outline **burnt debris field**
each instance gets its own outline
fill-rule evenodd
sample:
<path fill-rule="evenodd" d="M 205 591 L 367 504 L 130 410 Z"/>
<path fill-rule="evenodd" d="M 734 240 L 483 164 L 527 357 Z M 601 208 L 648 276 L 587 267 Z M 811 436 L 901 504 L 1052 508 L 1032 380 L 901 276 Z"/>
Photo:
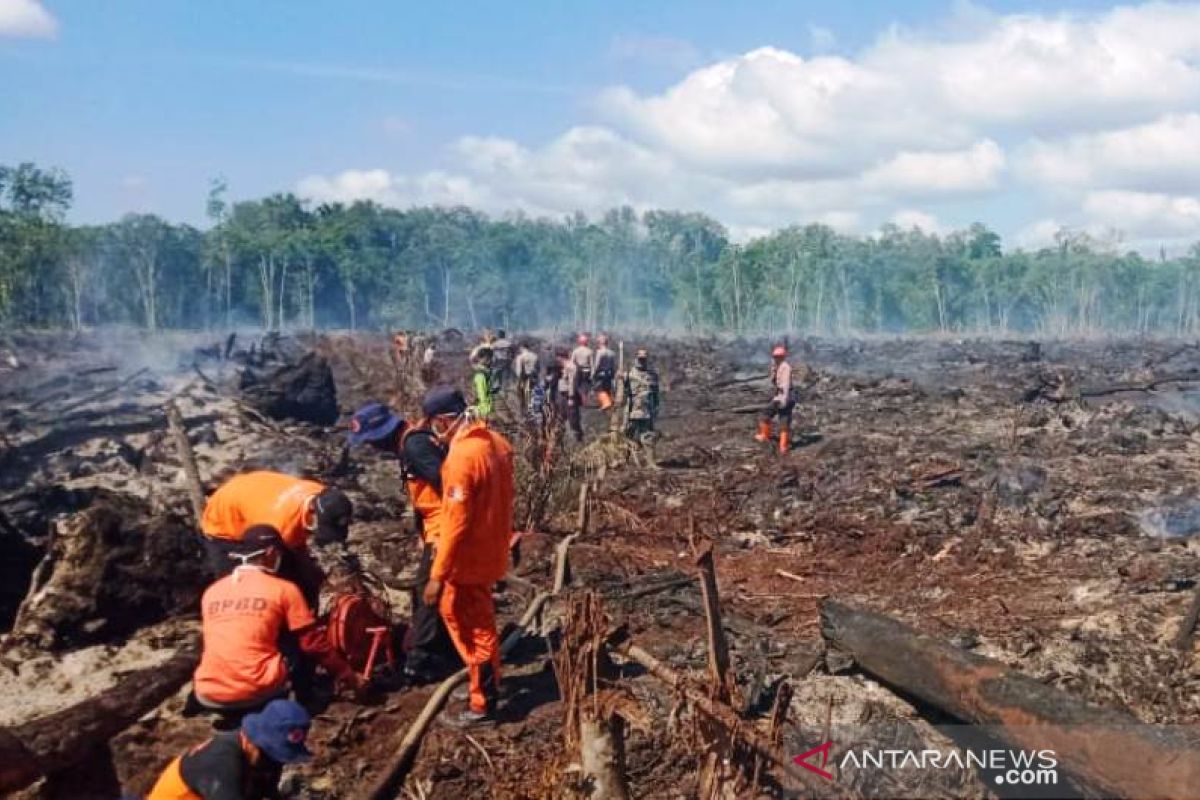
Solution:
<path fill-rule="evenodd" d="M 286 773 L 283 794 L 296 798 L 996 796 L 1004 787 L 974 766 L 907 772 L 847 764 L 844 754 L 863 747 L 951 749 L 947 724 L 986 724 L 1003 746 L 1056 751 L 1058 782 L 1050 794 L 1181 796 L 1197 793 L 1198 746 L 1184 731 L 1200 722 L 1200 663 L 1193 645 L 1200 556 L 1200 346 L 1178 341 L 807 340 L 793 343 L 793 360 L 809 368 L 785 455 L 751 438 L 766 389 L 769 341 L 625 339 L 650 348 L 664 387 L 656 465 L 587 407 L 585 444 L 534 437 L 507 393 L 493 424 L 515 444 L 521 557 L 496 598 L 506 651 L 506 699 L 499 723 L 463 733 L 432 719 L 450 686 L 381 687 L 362 703 L 336 697 L 316 715 L 310 744 L 317 758 Z M 196 534 L 196 505 L 228 476 L 256 466 L 313 477 L 347 490 L 356 507 L 349 542 L 321 555 L 334 587 L 369 581 L 402 629 L 419 555 L 395 462 L 345 447 L 349 413 L 372 398 L 412 415 L 431 375 L 397 358 L 385 336 L 82 339 L 16 333 L 0 367 L 0 789 L 21 797 L 106 798 L 144 795 L 167 761 L 208 734 L 212 719 L 182 714 L 199 643 L 198 599 L 208 579 Z M 438 381 L 464 381 L 471 342 L 452 330 L 438 335 Z M 1109 762 L 1145 754 L 1170 757 L 1140 773 Z M 829 741 L 828 759 L 792 760 Z"/>

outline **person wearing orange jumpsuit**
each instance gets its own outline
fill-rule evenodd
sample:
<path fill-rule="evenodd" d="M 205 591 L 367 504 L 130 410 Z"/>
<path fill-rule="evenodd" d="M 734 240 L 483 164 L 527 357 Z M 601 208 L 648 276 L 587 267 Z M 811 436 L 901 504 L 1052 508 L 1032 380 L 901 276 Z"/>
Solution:
<path fill-rule="evenodd" d="M 254 525 L 268 525 L 279 531 L 285 546 L 284 559 L 278 575 L 297 584 L 311 607 L 316 608 L 317 597 L 324 575 L 307 547 L 311 536 L 317 545 L 346 540 L 352 513 L 352 504 L 342 491 L 315 482 L 272 471 L 258 470 L 235 475 L 216 490 L 208 499 L 201 521 L 201 531 L 210 566 L 218 578 L 233 570 L 234 563 L 229 556 L 231 549 L 241 540 L 245 530 Z"/>
<path fill-rule="evenodd" d="M 450 722 L 462 725 L 494 720 L 500 680 L 500 643 L 496 626 L 493 587 L 507 573 L 513 514 L 514 482 L 513 449 L 506 439 L 470 415 L 461 391 L 441 386 L 429 392 L 422 409 L 449 450 L 442 468 L 442 507 L 438 547 L 424 595 L 425 603 L 436 603 L 452 640 L 469 671 L 469 707 Z"/>

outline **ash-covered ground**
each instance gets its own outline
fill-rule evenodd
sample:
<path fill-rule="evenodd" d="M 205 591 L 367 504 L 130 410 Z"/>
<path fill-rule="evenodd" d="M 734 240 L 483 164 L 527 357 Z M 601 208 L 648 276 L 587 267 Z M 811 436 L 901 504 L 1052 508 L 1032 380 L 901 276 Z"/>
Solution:
<path fill-rule="evenodd" d="M 591 444 L 568 446 L 542 478 L 509 396 L 495 424 L 514 438 L 520 457 L 517 519 L 531 524 L 516 577 L 500 598 L 501 623 L 516 619 L 535 592 L 550 585 L 554 544 L 575 529 L 578 483 L 592 481 L 591 526 L 571 548 L 571 587 L 599 592 L 610 621 L 672 668 L 702 676 L 708 658 L 703 611 L 694 576 L 694 545 L 712 540 L 727 635 L 748 720 L 770 711 L 773 689 L 786 677 L 795 689 L 781 747 L 803 753 L 826 724 L 885 723 L 920 740 L 933 741 L 935 716 L 824 651 L 816 609 L 831 596 L 887 614 L 1097 704 L 1125 710 L 1146 723 L 1200 723 L 1197 660 L 1172 646 L 1199 570 L 1200 493 L 1194 486 L 1200 460 L 1200 347 L 1188 342 L 1129 341 L 1064 342 L 911 340 L 793 342 L 793 360 L 810 368 L 786 455 L 753 441 L 756 408 L 768 399 L 766 341 L 648 340 L 626 335 L 626 346 L 649 344 L 665 388 L 657 470 L 610 435 L 597 408 L 584 410 Z M 204 586 L 181 462 L 166 427 L 163 405 L 173 399 L 184 417 L 206 491 L 237 470 L 263 466 L 320 478 L 346 488 L 357 505 L 350 554 L 383 580 L 401 618 L 417 555 L 394 462 L 344 449 L 346 418 L 363 400 L 380 398 L 412 414 L 423 385 L 417 372 L 395 361 L 385 337 L 323 335 L 268 343 L 211 339 L 146 342 L 132 334 L 116 343 L 32 335 L 12 338 L 19 367 L 0 373 L 0 618 L 7 633 L 0 654 L 0 723 L 11 728 L 105 692 L 125 673 L 159 663 L 198 638 L 196 599 Z M 404 792 L 413 797 L 582 797 L 575 754 L 564 747 L 563 715 L 546 640 L 530 636 L 514 655 L 505 721 L 468 735 L 436 725 L 426 738 Z M 311 743 L 318 758 L 287 776 L 288 797 L 360 798 L 432 689 L 388 694 L 369 707 L 337 700 L 317 718 Z M 186 687 L 71 771 L 24 790 L 24 797 L 107 797 L 145 792 L 169 758 L 206 735 L 208 720 L 180 716 Z M 633 797 L 695 797 L 700 754 L 696 724 L 652 677 L 629 670 L 620 687 L 646 710 L 649 724 L 628 731 L 628 776 Z M 310 423 L 281 418 L 241 374 L 271 376 L 306 360 L 325 359 L 336 387 L 337 418 Z M 71 542 L 65 523 L 102 510 L 114 518 L 98 552 Z M 946 775 L 923 795 L 986 797 L 993 789 L 970 773 Z M 468 343 L 450 334 L 439 349 L 441 379 L 462 380 Z M 765 768 L 761 796 L 788 796 L 787 780 Z M 322 375 L 306 372 L 289 385 L 319 393 Z M 561 598 L 544 615 L 547 631 L 562 614 Z"/>

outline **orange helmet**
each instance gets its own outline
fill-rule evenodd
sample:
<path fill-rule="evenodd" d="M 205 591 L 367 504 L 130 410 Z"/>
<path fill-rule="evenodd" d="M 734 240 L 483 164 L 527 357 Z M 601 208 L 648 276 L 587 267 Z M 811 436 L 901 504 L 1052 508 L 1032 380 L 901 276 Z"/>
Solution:
<path fill-rule="evenodd" d="M 781 345 L 778 345 L 773 348 L 772 353 L 772 357 L 786 357 L 787 351 L 785 347 Z"/>

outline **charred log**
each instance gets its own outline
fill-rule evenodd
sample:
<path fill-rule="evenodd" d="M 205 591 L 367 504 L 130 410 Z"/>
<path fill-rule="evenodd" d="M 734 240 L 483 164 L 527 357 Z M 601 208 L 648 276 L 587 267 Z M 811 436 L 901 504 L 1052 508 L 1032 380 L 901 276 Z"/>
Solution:
<path fill-rule="evenodd" d="M 45 556 L 35 569 L 28 594 L 18 610 L 10 641 L 47 649 L 90 643 L 123 634 L 159 620 L 194 603 L 207 580 L 197 540 L 190 527 L 175 517 L 151 517 L 149 510 L 129 498 L 103 492 L 94 505 L 55 524 Z"/>
<path fill-rule="evenodd" d="M 327 360 L 310 352 L 297 361 L 268 370 L 246 369 L 241 374 L 239 387 L 243 402 L 268 417 L 275 419 L 289 419 L 324 426 L 332 425 L 338 419 L 337 392 L 333 375 Z"/>
<path fill-rule="evenodd" d="M 187 650 L 177 654 L 163 664 L 131 673 L 100 695 L 44 717 L 10 728 L 0 728 L 0 792 L 16 791 L 32 783 L 40 777 L 68 769 L 91 755 L 97 744 L 108 741 L 173 694 L 190 679 L 197 657 L 195 651 Z"/>
<path fill-rule="evenodd" d="M 1200 783 L 1200 748 L 1164 727 L 1145 725 L 1125 713 L 1094 706 L 1060 690 L 1045 685 L 1001 663 L 949 645 L 933 637 L 921 634 L 893 618 L 828 600 L 821 607 L 823 636 L 834 646 L 849 653 L 862 669 L 891 685 L 962 720 L 995 727 L 999 734 L 1015 746 L 1031 750 L 1052 749 L 1065 769 L 1109 796 L 1140 798 L 1188 797 Z M 1139 763 L 1139 770 L 1128 770 L 1129 763 Z"/>

